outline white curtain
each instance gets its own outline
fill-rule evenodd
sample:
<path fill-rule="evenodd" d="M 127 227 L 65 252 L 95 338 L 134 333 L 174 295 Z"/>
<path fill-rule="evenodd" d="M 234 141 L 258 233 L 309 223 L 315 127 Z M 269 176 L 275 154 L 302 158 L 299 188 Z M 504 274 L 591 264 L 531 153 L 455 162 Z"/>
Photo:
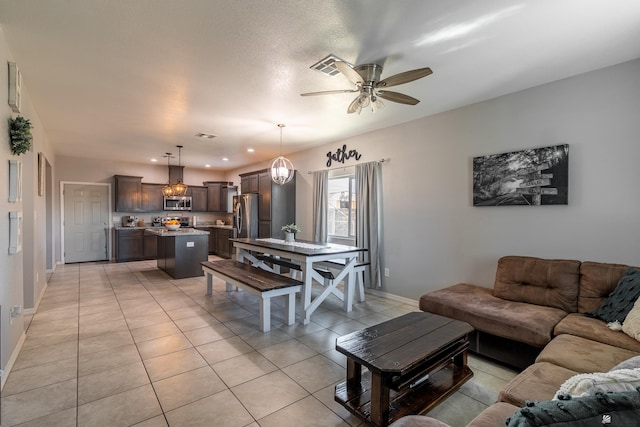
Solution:
<path fill-rule="evenodd" d="M 313 187 L 314 191 L 313 202 L 313 240 L 319 242 L 326 242 L 328 235 L 327 227 L 328 205 L 328 170 L 327 170 L 313 172 Z"/>
<path fill-rule="evenodd" d="M 364 260 L 370 262 L 369 277 L 368 283 L 370 287 L 381 287 L 379 255 L 380 241 L 380 217 L 382 197 L 381 196 L 381 166 L 379 162 L 369 162 L 362 164 L 357 164 L 355 173 L 356 187 L 356 245 L 368 249 L 364 256 Z"/>

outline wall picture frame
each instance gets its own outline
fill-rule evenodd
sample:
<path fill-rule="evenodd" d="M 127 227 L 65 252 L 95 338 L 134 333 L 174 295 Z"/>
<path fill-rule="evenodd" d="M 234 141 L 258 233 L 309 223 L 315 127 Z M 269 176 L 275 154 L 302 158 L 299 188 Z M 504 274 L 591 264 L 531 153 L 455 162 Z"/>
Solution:
<path fill-rule="evenodd" d="M 23 216 L 21 211 L 10 211 L 9 214 L 9 246 L 8 250 L 9 254 L 15 254 L 19 253 L 22 249 L 23 221 Z"/>
<path fill-rule="evenodd" d="M 21 109 L 21 101 L 22 97 L 21 90 L 22 80 L 20 71 L 15 62 L 8 62 L 8 90 L 8 103 L 14 113 L 20 113 Z"/>
<path fill-rule="evenodd" d="M 15 160 L 9 160 L 9 190 L 8 201 L 12 203 L 20 202 L 22 199 L 22 162 Z"/>
<path fill-rule="evenodd" d="M 473 158 L 473 206 L 550 205 L 568 205 L 568 161 L 569 147 L 567 143 L 559 145 L 476 157 Z"/>

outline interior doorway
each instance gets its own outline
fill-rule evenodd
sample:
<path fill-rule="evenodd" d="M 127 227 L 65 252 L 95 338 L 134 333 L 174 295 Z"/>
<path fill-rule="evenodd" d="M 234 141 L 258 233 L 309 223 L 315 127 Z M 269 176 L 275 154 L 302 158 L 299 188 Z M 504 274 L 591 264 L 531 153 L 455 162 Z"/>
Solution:
<path fill-rule="evenodd" d="M 70 263 L 94 261 L 104 261 L 109 260 L 110 208 L 110 184 L 82 183 L 67 183 L 61 182 L 62 190 L 61 201 L 62 209 L 63 263 Z"/>
<path fill-rule="evenodd" d="M 46 231 L 45 268 L 47 273 L 53 272 L 55 261 L 54 240 L 53 235 L 54 231 L 53 204 L 53 194 L 54 187 L 53 183 L 52 168 L 48 160 L 46 160 L 45 169 L 45 197 Z"/>

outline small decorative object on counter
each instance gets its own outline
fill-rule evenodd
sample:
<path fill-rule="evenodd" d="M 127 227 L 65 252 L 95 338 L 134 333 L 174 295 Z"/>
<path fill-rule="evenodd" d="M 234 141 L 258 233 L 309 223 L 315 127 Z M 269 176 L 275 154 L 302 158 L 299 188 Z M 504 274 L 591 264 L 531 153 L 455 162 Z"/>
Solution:
<path fill-rule="evenodd" d="M 173 231 L 179 229 L 181 225 L 179 220 L 173 219 L 172 220 L 166 221 L 164 224 L 167 229 Z"/>
<path fill-rule="evenodd" d="M 301 231 L 299 227 L 294 223 L 282 226 L 282 231 L 284 231 L 284 239 L 285 243 L 290 243 L 294 242 L 296 233 Z"/>

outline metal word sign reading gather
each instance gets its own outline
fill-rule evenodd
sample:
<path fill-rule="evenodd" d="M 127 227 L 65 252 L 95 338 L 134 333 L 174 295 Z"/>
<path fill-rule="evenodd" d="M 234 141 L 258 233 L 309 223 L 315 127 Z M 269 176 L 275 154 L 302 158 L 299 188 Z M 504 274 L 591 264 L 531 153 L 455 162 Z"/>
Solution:
<path fill-rule="evenodd" d="M 327 167 L 331 167 L 333 161 L 339 162 L 344 164 L 346 160 L 347 160 L 353 157 L 357 160 L 360 160 L 361 156 L 356 150 L 347 150 L 346 143 L 342 147 L 337 149 L 335 153 L 329 152 L 326 155 L 328 159 L 327 162 Z"/>

